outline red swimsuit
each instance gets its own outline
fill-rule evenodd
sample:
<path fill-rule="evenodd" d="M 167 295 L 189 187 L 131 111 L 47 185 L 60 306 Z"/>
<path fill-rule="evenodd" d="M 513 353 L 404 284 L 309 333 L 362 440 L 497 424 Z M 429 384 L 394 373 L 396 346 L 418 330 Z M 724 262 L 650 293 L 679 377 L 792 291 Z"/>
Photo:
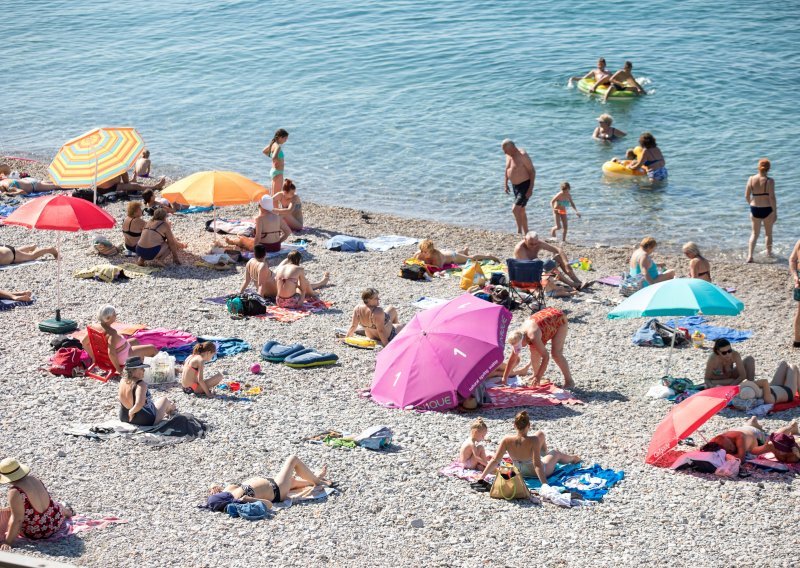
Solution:
<path fill-rule="evenodd" d="M 560 310 L 551 307 L 542 309 L 531 316 L 530 319 L 536 323 L 541 332 L 542 336 L 541 341 L 545 344 L 553 339 L 562 325 L 566 322 L 565 314 Z"/>
<path fill-rule="evenodd" d="M 24 499 L 24 516 L 21 526 L 21 534 L 25 537 L 31 539 L 42 539 L 52 536 L 61 526 L 65 519 L 60 506 L 50 498 L 47 508 L 42 512 L 36 511 L 24 491 L 18 487 L 15 488 L 21 493 Z"/>

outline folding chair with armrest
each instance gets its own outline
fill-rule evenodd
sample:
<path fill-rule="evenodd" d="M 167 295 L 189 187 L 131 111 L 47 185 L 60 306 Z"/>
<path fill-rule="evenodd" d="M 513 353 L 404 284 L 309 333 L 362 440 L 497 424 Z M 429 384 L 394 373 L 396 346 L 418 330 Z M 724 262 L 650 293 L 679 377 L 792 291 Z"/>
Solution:
<path fill-rule="evenodd" d="M 510 291 L 518 297 L 518 301 L 522 304 L 527 304 L 532 312 L 540 310 L 546 306 L 545 295 L 543 287 L 541 283 L 544 262 L 538 259 L 530 260 L 507 259 L 508 277 Z M 531 297 L 528 301 L 522 297 L 520 290 L 527 292 Z M 537 306 L 534 310 L 534 302 Z"/>

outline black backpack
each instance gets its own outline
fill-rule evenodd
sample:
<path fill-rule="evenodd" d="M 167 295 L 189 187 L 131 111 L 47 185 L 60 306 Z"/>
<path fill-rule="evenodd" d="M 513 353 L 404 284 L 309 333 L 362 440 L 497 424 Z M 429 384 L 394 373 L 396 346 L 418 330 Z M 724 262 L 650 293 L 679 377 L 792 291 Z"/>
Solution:
<path fill-rule="evenodd" d="M 260 295 L 249 293 L 244 293 L 230 297 L 226 301 L 226 306 L 229 313 L 233 316 L 240 316 L 245 317 L 263 315 L 266 313 L 267 302 Z"/>
<path fill-rule="evenodd" d="M 427 271 L 423 266 L 416 264 L 403 264 L 399 272 L 399 276 L 405 279 L 420 281 L 425 279 Z"/>

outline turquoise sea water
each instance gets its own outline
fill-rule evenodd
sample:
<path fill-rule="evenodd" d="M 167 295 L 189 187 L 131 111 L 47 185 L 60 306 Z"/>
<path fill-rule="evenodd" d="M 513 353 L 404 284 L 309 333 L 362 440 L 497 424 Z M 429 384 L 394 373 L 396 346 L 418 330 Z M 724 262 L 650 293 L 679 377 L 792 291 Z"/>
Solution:
<path fill-rule="evenodd" d="M 290 131 L 285 167 L 304 199 L 514 231 L 510 198 L 501 193 L 504 161 L 498 143 L 507 136 L 528 150 L 538 171 L 536 189 L 528 209 L 532 228 L 544 233 L 552 224 L 548 203 L 562 180 L 570 180 L 582 220 L 570 216 L 573 241 L 623 243 L 650 233 L 663 241 L 695 240 L 705 248 L 743 250 L 750 231 L 743 186 L 760 156 L 772 159 L 779 206 L 776 248 L 785 254 L 798 237 L 800 167 L 795 156 L 800 128 L 797 87 L 800 76 L 800 3 L 669 1 L 633 2 L 411 1 L 286 2 L 226 1 L 49 2 L 5 0 L 10 21 L 24 23 L 5 36 L 2 60 L 6 75 L 0 131 L 0 152 L 50 158 L 64 140 L 98 125 L 135 125 L 144 137 L 157 170 L 178 175 L 201 169 L 234 169 L 267 184 L 270 164 L 260 152 L 278 126 Z M 604 181 L 599 166 L 612 156 L 621 154 L 645 130 L 653 131 L 668 161 L 669 185 L 655 190 Z M 628 58 L 652 95 L 636 100 L 602 104 L 566 87 L 567 76 L 586 73 L 601 54 L 614 71 Z M 605 110 L 630 137 L 613 148 L 590 140 L 596 117 Z"/>

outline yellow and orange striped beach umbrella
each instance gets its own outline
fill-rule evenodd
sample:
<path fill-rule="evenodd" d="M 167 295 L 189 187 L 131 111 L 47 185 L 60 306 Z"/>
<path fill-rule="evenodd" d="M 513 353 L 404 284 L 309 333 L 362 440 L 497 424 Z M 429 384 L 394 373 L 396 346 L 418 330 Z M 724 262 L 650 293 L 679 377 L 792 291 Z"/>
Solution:
<path fill-rule="evenodd" d="M 95 187 L 124 173 L 131 168 L 144 149 L 144 141 L 133 127 L 106 127 L 95 129 L 65 143 L 55 157 L 49 167 L 49 174 L 53 182 L 61 187 L 80 188 Z"/>

